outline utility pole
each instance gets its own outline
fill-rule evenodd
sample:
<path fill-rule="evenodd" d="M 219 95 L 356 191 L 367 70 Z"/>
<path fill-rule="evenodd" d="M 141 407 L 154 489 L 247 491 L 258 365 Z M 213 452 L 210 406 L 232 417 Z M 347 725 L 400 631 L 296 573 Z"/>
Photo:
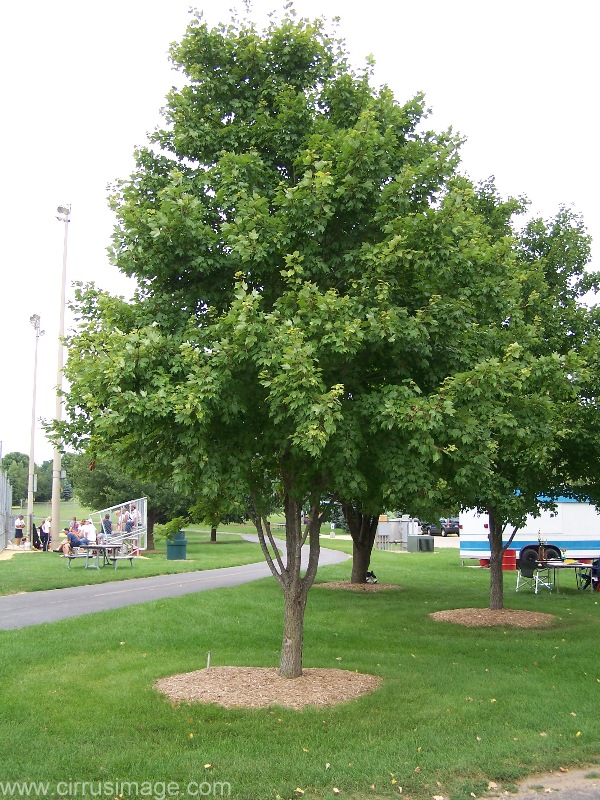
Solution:
<path fill-rule="evenodd" d="M 35 332 L 35 347 L 33 381 L 30 444 L 28 482 L 27 507 L 27 529 L 28 540 L 31 546 L 33 543 L 32 533 L 33 529 L 33 509 L 35 488 L 35 469 L 34 450 L 36 419 L 35 411 L 36 407 L 37 362 L 38 358 L 38 345 L 39 339 L 44 333 L 40 328 L 41 317 L 37 314 L 33 314 L 30 318 L 30 322 L 34 328 Z"/>
<path fill-rule="evenodd" d="M 65 304 L 67 257 L 68 229 L 71 209 L 70 205 L 60 205 L 57 209 L 58 214 L 57 219 L 64 223 L 64 233 L 63 256 L 60 304 L 58 349 L 56 397 L 55 416 L 55 421 L 60 422 L 62 418 L 63 355 L 63 345 L 65 321 Z M 62 459 L 60 449 L 55 445 L 53 453 L 52 484 L 52 532 L 55 543 L 57 542 L 61 528 L 60 513 L 61 478 Z"/>

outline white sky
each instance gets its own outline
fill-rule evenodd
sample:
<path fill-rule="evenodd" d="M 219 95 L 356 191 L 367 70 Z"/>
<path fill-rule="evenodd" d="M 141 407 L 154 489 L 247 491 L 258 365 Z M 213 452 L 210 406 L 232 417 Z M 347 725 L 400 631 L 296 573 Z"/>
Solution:
<path fill-rule="evenodd" d="M 40 313 L 45 336 L 39 342 L 36 417 L 53 418 L 64 226 L 55 219 L 58 204 L 72 203 L 68 245 L 67 282 L 92 280 L 115 293 L 129 293 L 129 282 L 108 264 L 106 253 L 114 220 L 106 206 L 107 184 L 130 173 L 134 146 L 145 143 L 145 134 L 157 125 L 164 96 L 176 78 L 167 57 L 168 43 L 181 39 L 189 20 L 190 0 L 60 0 L 29 0 L 3 3 L 0 18 L 2 194 L 0 198 L 1 251 L 0 274 L 0 341 L 2 348 L 2 390 L 0 394 L 0 440 L 3 454 L 16 450 L 29 454 L 35 334 L 28 318 Z M 430 123 L 437 130 L 451 125 L 468 139 L 463 151 L 464 168 L 475 180 L 495 175 L 500 192 L 530 197 L 533 213 L 552 216 L 563 202 L 581 212 L 595 241 L 596 267 L 600 229 L 595 193 L 600 185 L 597 147 L 599 56 L 597 37 L 600 4 L 592 0 L 417 0 L 296 0 L 296 10 L 303 16 L 341 17 L 340 31 L 357 66 L 371 53 L 377 61 L 376 82 L 389 84 L 402 103 L 422 89 L 433 112 Z M 235 0 L 208 0 L 198 4 L 211 24 L 227 20 Z M 35 439 L 35 462 L 51 458 L 52 450 L 39 427 Z M 273 0 L 256 0 L 254 18 L 282 5 Z"/>

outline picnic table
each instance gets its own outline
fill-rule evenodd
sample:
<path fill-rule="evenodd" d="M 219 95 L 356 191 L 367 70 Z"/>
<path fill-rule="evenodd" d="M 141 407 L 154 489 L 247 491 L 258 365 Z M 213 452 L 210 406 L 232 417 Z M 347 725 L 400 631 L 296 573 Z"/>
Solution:
<path fill-rule="evenodd" d="M 122 540 L 117 541 L 100 543 L 91 543 L 86 545 L 82 545 L 62 555 L 68 560 L 68 566 L 70 569 L 72 560 L 81 559 L 85 559 L 84 569 L 98 569 L 107 565 L 112 564 L 113 568 L 117 569 L 119 561 L 128 560 L 133 568 L 133 561 L 137 556 L 136 551 L 127 547 Z"/>

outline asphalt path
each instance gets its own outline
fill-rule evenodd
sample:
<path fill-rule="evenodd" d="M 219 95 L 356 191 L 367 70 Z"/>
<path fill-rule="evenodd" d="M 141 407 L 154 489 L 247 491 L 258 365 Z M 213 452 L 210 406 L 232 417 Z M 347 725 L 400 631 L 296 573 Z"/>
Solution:
<path fill-rule="evenodd" d="M 169 597 L 175 597 L 216 588 L 236 586 L 272 575 L 265 561 L 243 566 L 143 578 L 134 578 L 123 581 L 11 595 L 0 597 L 0 630 L 11 630 L 107 610 Z M 340 563 L 349 559 L 349 555 L 321 546 L 319 566 Z M 459 537 L 435 537 L 435 548 L 458 547 Z M 285 542 L 276 539 L 279 548 L 285 555 Z M 257 542 L 259 537 L 245 534 L 244 539 Z M 302 549 L 304 565 L 308 556 L 308 546 Z"/>
<path fill-rule="evenodd" d="M 266 561 L 242 566 L 126 580 L 92 585 L 17 594 L 0 597 L 0 630 L 18 629 L 96 612 L 104 611 L 164 598 L 176 597 L 211 589 L 236 586 L 272 575 Z M 349 554 L 321 547 L 319 566 L 340 563 L 350 558 Z M 308 550 L 307 546 L 303 550 L 303 563 L 308 558 Z M 277 540 L 278 547 L 285 552 L 285 543 Z M 258 541 L 258 537 L 244 536 L 251 541 Z"/>

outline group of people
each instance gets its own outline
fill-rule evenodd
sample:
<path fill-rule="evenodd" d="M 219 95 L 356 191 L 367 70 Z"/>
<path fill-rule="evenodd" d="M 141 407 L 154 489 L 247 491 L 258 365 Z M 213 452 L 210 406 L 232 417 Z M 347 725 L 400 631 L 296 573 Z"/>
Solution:
<path fill-rule="evenodd" d="M 66 538 L 55 551 L 66 553 L 72 548 L 91 545 L 108 541 L 113 532 L 113 525 L 109 513 L 105 513 L 98 532 L 91 519 L 85 519 L 80 522 L 74 516 L 69 526 L 63 530 Z M 133 503 L 129 509 L 121 508 L 116 523 L 116 532 L 130 533 L 141 521 L 141 515 Z"/>
<path fill-rule="evenodd" d="M 105 542 L 113 534 L 113 530 L 119 533 L 131 533 L 141 522 L 141 515 L 135 504 L 131 504 L 128 508 L 122 507 L 117 514 L 117 518 L 114 529 L 110 514 L 106 513 L 101 521 L 99 533 L 90 518 L 83 519 L 79 522 L 75 516 L 71 519 L 69 526 L 63 529 L 62 534 L 67 538 L 53 552 L 67 552 L 70 548 Z M 52 535 L 52 517 L 47 516 L 38 530 L 32 522 L 32 545 L 34 549 L 46 551 L 51 550 Z M 26 521 L 22 514 L 15 519 L 14 545 L 20 548 L 26 540 L 25 535 Z"/>
<path fill-rule="evenodd" d="M 68 527 L 63 528 L 63 533 L 66 537 L 59 547 L 54 551 L 66 553 L 72 548 L 91 545 L 105 541 L 110 532 L 105 525 L 106 520 L 110 521 L 110 517 L 107 513 L 101 525 L 101 530 L 99 534 L 95 526 L 90 518 L 82 519 L 79 523 L 75 517 L 73 517 Z"/>
<path fill-rule="evenodd" d="M 140 524 L 141 517 L 139 512 L 134 504 L 131 504 L 129 509 L 122 507 L 118 515 L 117 526 L 117 530 L 120 532 L 124 532 L 129 533 Z"/>
<path fill-rule="evenodd" d="M 48 551 L 50 547 L 51 537 L 51 527 L 52 517 L 47 517 L 38 530 L 34 522 L 32 525 L 32 545 L 34 549 L 39 550 Z M 15 526 L 14 543 L 16 547 L 28 546 L 25 534 L 26 523 L 24 515 L 20 514 L 15 521 Z"/>

